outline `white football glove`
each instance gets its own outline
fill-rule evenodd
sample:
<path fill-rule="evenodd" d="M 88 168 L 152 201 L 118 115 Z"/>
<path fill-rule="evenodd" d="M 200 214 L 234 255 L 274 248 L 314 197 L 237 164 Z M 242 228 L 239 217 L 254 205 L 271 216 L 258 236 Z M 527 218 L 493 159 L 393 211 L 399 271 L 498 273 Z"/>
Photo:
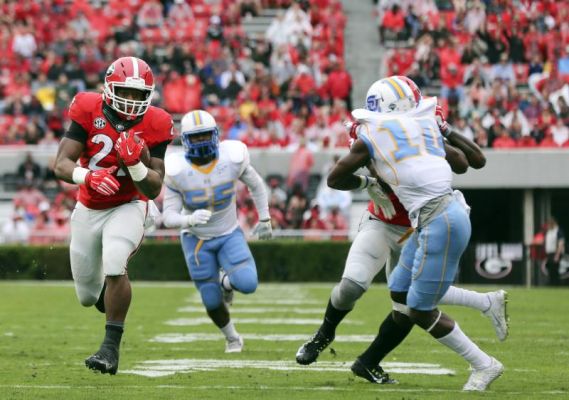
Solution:
<path fill-rule="evenodd" d="M 187 225 L 191 227 L 191 226 L 200 225 L 206 224 L 209 220 L 211 218 L 212 212 L 206 209 L 198 209 L 191 214 L 187 216 Z"/>
<path fill-rule="evenodd" d="M 375 206 L 376 212 L 378 206 L 387 220 L 391 219 L 396 215 L 395 209 L 391 201 L 388 196 L 383 190 L 377 181 L 373 180 L 375 181 L 371 183 L 367 187 L 367 191 L 370 197 L 373 201 Z"/>
<path fill-rule="evenodd" d="M 272 227 L 270 219 L 265 221 L 259 221 L 259 222 L 253 230 L 251 235 L 257 235 L 259 240 L 266 240 L 271 239 L 272 235 Z"/>

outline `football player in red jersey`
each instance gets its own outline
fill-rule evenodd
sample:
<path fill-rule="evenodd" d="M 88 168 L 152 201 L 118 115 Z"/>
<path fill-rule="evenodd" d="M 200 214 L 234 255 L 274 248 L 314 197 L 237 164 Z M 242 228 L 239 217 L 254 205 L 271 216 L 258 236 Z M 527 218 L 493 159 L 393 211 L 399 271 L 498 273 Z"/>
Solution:
<path fill-rule="evenodd" d="M 356 302 L 369 287 L 375 276 L 386 266 L 386 275 L 389 276 L 391 267 L 397 263 L 403 243 L 412 231 L 407 212 L 389 186 L 383 185 L 376 191 L 369 185 L 368 192 L 372 198 L 362 218 L 358 233 L 351 245 L 342 279 L 332 292 L 324 317 L 323 323 L 314 336 L 300 347 L 296 355 L 297 363 L 308 364 L 315 362 L 319 355 L 334 339 L 336 327 L 353 308 Z M 356 361 L 352 369 L 356 374 L 375 383 L 388 383 L 392 382 L 379 365 L 380 360 L 401 342 L 411 330 L 411 326 L 400 327 L 395 324 L 390 313 L 380 327 L 380 332 L 372 344 Z M 439 304 L 456 304 L 478 309 L 491 319 L 500 340 L 504 340 L 507 334 L 507 327 L 504 306 L 505 292 L 478 293 L 451 286 Z M 445 139 L 445 148 L 446 158 L 455 173 L 464 173 L 469 166 L 478 169 L 485 165 L 485 158 L 478 146 L 450 128 L 446 122 L 441 108 L 437 105 L 435 109 L 435 116 L 441 132 Z M 356 124 L 347 124 L 352 140 L 357 139 Z M 420 94 L 414 83 L 406 78 L 400 77 L 413 88 Z M 367 373 L 358 373 L 361 368 Z"/>
<path fill-rule="evenodd" d="M 172 139 L 173 125 L 171 116 L 162 109 L 150 106 L 154 89 L 154 76 L 147 63 L 135 57 L 122 57 L 113 62 L 106 71 L 103 94 L 84 92 L 77 94 L 70 105 L 69 113 L 71 124 L 60 144 L 56 160 L 55 172 L 61 180 L 79 185 L 78 201 L 71 217 L 70 261 L 77 297 L 83 306 L 95 306 L 106 315 L 106 334 L 100 349 L 84 361 L 88 368 L 112 374 L 117 372 L 119 357 L 119 347 L 131 298 L 131 289 L 127 273 L 127 261 L 137 250 L 143 238 L 145 221 L 148 209 L 148 200 L 157 197 L 160 192 L 164 175 L 164 158 L 167 145 Z"/>

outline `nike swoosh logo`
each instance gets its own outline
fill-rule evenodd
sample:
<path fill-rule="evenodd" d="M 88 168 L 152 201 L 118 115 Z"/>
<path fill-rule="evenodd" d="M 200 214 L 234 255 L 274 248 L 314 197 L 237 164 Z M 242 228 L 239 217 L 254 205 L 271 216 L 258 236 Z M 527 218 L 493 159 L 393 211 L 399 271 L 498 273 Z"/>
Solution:
<path fill-rule="evenodd" d="M 126 146 L 127 152 L 127 153 L 129 156 L 133 154 L 133 152 L 127 147 L 129 146 Z"/>

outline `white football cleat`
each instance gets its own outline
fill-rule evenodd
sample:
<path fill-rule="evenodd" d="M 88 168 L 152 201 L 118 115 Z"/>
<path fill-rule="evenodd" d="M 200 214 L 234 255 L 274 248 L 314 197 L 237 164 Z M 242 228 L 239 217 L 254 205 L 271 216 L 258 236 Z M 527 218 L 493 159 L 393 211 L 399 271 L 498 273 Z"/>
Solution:
<path fill-rule="evenodd" d="M 226 344 L 225 353 L 238 353 L 242 352 L 244 346 L 244 342 L 242 336 L 239 335 L 237 338 L 233 338 L 229 339 L 226 340 Z"/>
<path fill-rule="evenodd" d="M 496 291 L 487 293 L 490 303 L 490 308 L 482 313 L 490 319 L 494 327 L 496 335 L 500 341 L 504 341 L 507 337 L 509 328 L 508 324 L 507 307 L 507 292 L 503 290 Z"/>
<path fill-rule="evenodd" d="M 463 391 L 485 391 L 489 387 L 492 382 L 502 375 L 504 369 L 503 365 L 499 361 L 492 357 L 491 365 L 486 368 L 477 370 L 473 369 L 469 378 L 467 382 L 463 387 Z"/>

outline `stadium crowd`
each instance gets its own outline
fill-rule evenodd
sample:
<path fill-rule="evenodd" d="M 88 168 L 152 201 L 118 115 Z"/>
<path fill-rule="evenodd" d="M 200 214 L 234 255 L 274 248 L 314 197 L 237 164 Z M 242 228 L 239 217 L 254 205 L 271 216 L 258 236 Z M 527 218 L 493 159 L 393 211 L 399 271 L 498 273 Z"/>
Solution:
<path fill-rule="evenodd" d="M 157 85 L 153 102 L 176 116 L 192 109 L 204 108 L 216 118 L 222 130 L 222 139 L 239 139 L 251 147 L 287 147 L 296 151 L 295 160 L 303 159 L 293 177 L 271 184 L 286 194 L 273 202 L 273 211 L 276 228 L 301 228 L 307 225 L 322 228 L 347 226 L 335 210 L 330 223 L 324 219 L 326 214 L 314 213 L 319 206 L 309 206 L 316 194 L 316 184 L 308 182 L 312 151 L 326 147 L 348 146 L 348 137 L 342 124 L 351 106 L 351 78 L 344 66 L 343 32 L 346 19 L 339 0 L 296 1 L 284 0 L 250 0 L 209 2 L 201 0 L 99 1 L 0 1 L 0 48 L 4 54 L 0 61 L 0 145 L 16 146 L 30 144 L 55 149 L 68 124 L 67 109 L 76 92 L 85 90 L 98 92 L 106 69 L 117 56 L 136 55 L 147 61 L 155 73 Z M 45 192 L 45 176 L 54 175 L 49 166 L 31 183 L 17 173 L 21 188 L 14 202 L 14 218 L 5 228 L 9 230 L 24 229 L 20 221 L 24 221 L 33 234 L 41 215 L 51 209 L 49 221 L 56 222 L 64 213 L 56 203 L 47 207 L 59 192 Z M 264 36 L 246 36 L 241 21 L 257 15 L 266 7 L 281 9 Z M 242 195 L 237 203 L 241 219 L 254 224 L 250 198 Z M 28 196 L 27 189 L 35 192 Z"/>
<path fill-rule="evenodd" d="M 442 104 L 448 109 L 449 121 L 455 124 L 464 135 L 474 139 L 480 146 L 505 149 L 538 147 L 547 148 L 569 147 L 569 2 L 550 0 L 425 0 L 420 2 L 379 0 L 377 5 L 379 24 L 380 41 L 392 48 L 386 60 L 388 74 L 408 75 L 421 87 L 428 87 L 427 92 L 439 96 Z"/>

